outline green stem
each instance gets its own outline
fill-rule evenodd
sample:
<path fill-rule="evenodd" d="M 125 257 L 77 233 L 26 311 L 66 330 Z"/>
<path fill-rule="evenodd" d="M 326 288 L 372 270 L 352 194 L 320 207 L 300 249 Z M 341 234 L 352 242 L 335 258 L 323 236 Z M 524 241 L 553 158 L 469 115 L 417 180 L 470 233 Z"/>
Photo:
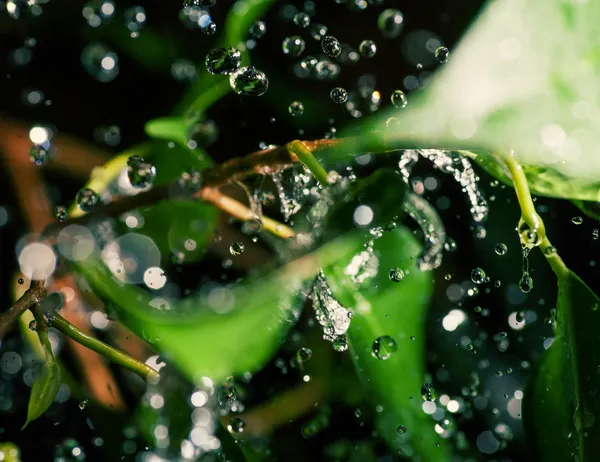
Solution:
<path fill-rule="evenodd" d="M 328 186 L 329 182 L 327 173 L 326 171 L 314 156 L 310 150 L 299 140 L 295 140 L 285 145 L 290 153 L 296 155 L 301 162 L 308 168 L 319 183 L 324 187 Z"/>
<path fill-rule="evenodd" d="M 521 220 L 537 233 L 538 237 L 539 246 L 555 274 L 559 278 L 565 277 L 569 274 L 569 269 L 552 245 L 546 235 L 545 227 L 542 219 L 536 211 L 531 195 L 525 174 L 521 166 L 513 156 L 503 159 L 511 174 L 518 201 L 522 212 Z"/>
<path fill-rule="evenodd" d="M 160 377 L 159 373 L 148 365 L 129 356 L 115 348 L 85 333 L 70 323 L 58 314 L 54 314 L 50 321 L 51 326 L 55 328 L 68 337 L 88 348 L 102 355 L 116 363 L 134 372 L 149 381 L 157 382 Z"/>

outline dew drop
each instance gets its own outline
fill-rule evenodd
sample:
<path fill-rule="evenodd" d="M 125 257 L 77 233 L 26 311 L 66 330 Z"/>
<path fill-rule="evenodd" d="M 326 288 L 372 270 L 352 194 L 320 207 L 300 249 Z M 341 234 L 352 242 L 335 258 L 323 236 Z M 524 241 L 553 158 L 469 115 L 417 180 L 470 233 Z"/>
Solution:
<path fill-rule="evenodd" d="M 232 74 L 230 76 L 230 86 L 238 95 L 253 96 L 260 96 L 267 92 L 269 82 L 265 73 L 252 66 L 247 67 L 242 67 Z"/>
<path fill-rule="evenodd" d="M 389 279 L 392 281 L 396 282 L 400 282 L 405 276 L 405 274 L 403 270 L 399 268 L 394 268 L 390 270 L 389 275 Z"/>
<path fill-rule="evenodd" d="M 304 52 L 306 45 L 304 40 L 299 36 L 291 36 L 286 38 L 285 38 L 282 44 L 282 49 L 284 54 L 296 57 L 300 56 Z"/>
<path fill-rule="evenodd" d="M 127 176 L 132 186 L 136 188 L 144 188 L 149 186 L 153 183 L 156 176 L 156 169 L 151 163 L 147 162 L 140 156 L 135 155 L 129 157 L 127 163 Z"/>
<path fill-rule="evenodd" d="M 241 242 L 239 241 L 232 243 L 229 249 L 231 255 L 234 256 L 239 256 L 243 254 L 245 250 L 245 245 Z"/>
<path fill-rule="evenodd" d="M 327 56 L 332 57 L 336 57 L 340 55 L 342 50 L 341 46 L 339 42 L 335 37 L 331 36 L 325 36 L 321 42 L 321 47 L 323 51 Z"/>
<path fill-rule="evenodd" d="M 506 254 L 508 249 L 506 245 L 503 243 L 498 243 L 495 247 L 495 253 L 498 255 L 502 256 Z"/>
<path fill-rule="evenodd" d="M 62 222 L 66 220 L 68 215 L 68 213 L 67 208 L 63 205 L 58 205 L 54 207 L 53 214 L 54 217 L 57 221 Z"/>
<path fill-rule="evenodd" d="M 487 276 L 484 270 L 483 269 L 478 267 L 478 268 L 473 269 L 471 273 L 471 280 L 476 284 L 481 284 L 485 282 L 486 282 Z"/>
<path fill-rule="evenodd" d="M 18 282 L 20 285 L 24 284 L 24 280 L 23 278 L 19 278 L 18 281 Z"/>
<path fill-rule="evenodd" d="M 408 431 L 407 430 L 406 426 L 402 425 L 399 425 L 396 430 L 398 434 L 404 434 Z"/>
<path fill-rule="evenodd" d="M 340 335 L 332 341 L 332 346 L 335 351 L 339 352 L 343 352 L 347 350 L 348 348 L 347 339 L 346 335 Z"/>
<path fill-rule="evenodd" d="M 368 58 L 372 58 L 376 54 L 377 50 L 377 47 L 374 41 L 370 40 L 364 40 L 360 43 L 359 47 L 359 51 L 361 55 Z"/>
<path fill-rule="evenodd" d="M 406 107 L 408 103 L 407 98 L 404 92 L 400 90 L 395 90 L 392 94 L 390 99 L 395 108 L 404 108 Z"/>
<path fill-rule="evenodd" d="M 441 63 L 446 63 L 449 59 L 450 54 L 449 49 L 443 46 L 439 46 L 435 51 L 434 55 L 436 60 Z"/>
<path fill-rule="evenodd" d="M 525 273 L 520 280 L 518 285 L 519 285 L 520 290 L 525 293 L 529 293 L 532 290 L 533 286 L 533 280 L 531 276 L 527 273 Z"/>
<path fill-rule="evenodd" d="M 240 51 L 234 48 L 214 48 L 206 54 L 205 65 L 208 71 L 212 74 L 230 75 L 239 69 L 241 61 L 241 55 Z"/>
<path fill-rule="evenodd" d="M 294 101 L 289 105 L 288 110 L 289 114 L 295 117 L 303 115 L 304 111 L 304 107 L 303 103 L 298 101 Z"/>
<path fill-rule="evenodd" d="M 372 355 L 376 358 L 382 360 L 386 360 L 390 358 L 397 350 L 397 342 L 391 337 L 386 335 L 378 337 L 373 343 L 372 348 Z"/>
<path fill-rule="evenodd" d="M 91 211 L 95 207 L 99 204 L 100 200 L 99 195 L 92 190 L 88 188 L 83 188 L 78 191 L 76 197 L 76 201 L 82 211 L 87 212 Z"/>
<path fill-rule="evenodd" d="M 573 217 L 571 221 L 572 221 L 573 224 L 577 225 L 581 225 L 583 222 L 583 218 L 580 216 L 575 216 L 577 217 Z"/>
<path fill-rule="evenodd" d="M 551 256 L 556 254 L 557 252 L 557 251 L 556 247 L 552 246 L 546 248 L 544 252 L 546 256 Z"/>
<path fill-rule="evenodd" d="M 344 88 L 340 87 L 335 87 L 337 88 L 332 89 L 330 93 L 330 97 L 333 102 L 337 104 L 341 104 L 347 101 L 348 97 L 348 93 L 347 92 Z"/>

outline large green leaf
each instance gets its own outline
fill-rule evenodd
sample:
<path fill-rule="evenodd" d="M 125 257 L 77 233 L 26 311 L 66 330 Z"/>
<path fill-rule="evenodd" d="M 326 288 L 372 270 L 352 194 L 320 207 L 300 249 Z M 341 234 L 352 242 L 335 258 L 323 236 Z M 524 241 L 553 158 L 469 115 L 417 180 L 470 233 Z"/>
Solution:
<path fill-rule="evenodd" d="M 373 117 L 364 125 L 368 131 L 385 129 L 385 120 L 392 116 L 398 119 L 397 128 L 385 130 L 386 135 L 376 134 L 362 137 L 356 147 L 357 152 L 415 145 L 429 148 L 476 149 L 508 155 L 513 149 L 521 164 L 525 165 L 530 185 L 535 193 L 581 200 L 600 200 L 600 140 L 597 135 L 600 131 L 600 36 L 597 32 L 597 19 L 600 15 L 600 3 L 596 1 L 544 0 L 497 0 L 489 3 L 440 72 L 418 94 L 410 95 L 406 109 L 395 109 Z M 484 154 L 482 161 L 490 172 L 502 180 L 508 178 L 503 166 L 493 162 L 489 154 Z"/>
<path fill-rule="evenodd" d="M 425 380 L 425 323 L 432 290 L 433 281 L 431 273 L 418 271 L 416 260 L 423 248 L 406 228 L 401 227 L 391 231 L 384 232 L 382 237 L 375 241 L 373 251 L 378 263 L 377 274 L 358 285 L 348 276 L 347 270 L 351 257 L 365 250 L 359 239 L 352 253 L 323 270 L 334 296 L 347 307 L 354 307 L 354 313 L 348 333 L 349 345 L 357 374 L 363 385 L 365 399 L 374 406 L 382 406 L 383 410 L 377 414 L 377 426 L 380 433 L 390 446 L 409 457 L 418 455 L 422 461 L 450 461 L 450 447 L 434 433 L 434 421 L 422 411 L 421 388 Z M 374 356 L 373 344 L 376 339 L 387 335 L 397 344 L 397 350 L 385 361 Z M 399 282 L 390 281 L 389 273 L 392 268 L 401 268 L 406 276 Z M 400 435 L 397 430 L 400 425 L 406 427 L 406 433 Z"/>
<path fill-rule="evenodd" d="M 152 298 L 148 293 L 129 285 L 123 285 L 114 278 L 106 266 L 92 261 L 81 264 L 77 267 L 94 289 L 97 294 L 115 304 L 120 320 L 132 330 L 153 345 L 175 364 L 190 380 L 206 375 L 219 382 L 228 376 L 259 369 L 277 349 L 282 337 L 293 324 L 298 313 L 298 299 L 303 281 L 316 273 L 319 267 L 330 264 L 356 246 L 355 239 L 341 238 L 298 260 L 276 273 L 250 283 L 231 287 L 221 287 L 219 295 L 193 297 L 177 302 L 171 302 L 169 311 L 161 311 L 151 306 Z"/>
<path fill-rule="evenodd" d="M 559 278 L 556 328 L 554 341 L 539 361 L 525 393 L 524 402 L 524 415 L 526 427 L 535 436 L 538 452 L 544 462 L 576 460 L 582 462 L 600 460 L 600 394 L 598 390 L 598 376 L 600 369 L 600 300 L 584 282 L 570 270 L 566 270 Z"/>

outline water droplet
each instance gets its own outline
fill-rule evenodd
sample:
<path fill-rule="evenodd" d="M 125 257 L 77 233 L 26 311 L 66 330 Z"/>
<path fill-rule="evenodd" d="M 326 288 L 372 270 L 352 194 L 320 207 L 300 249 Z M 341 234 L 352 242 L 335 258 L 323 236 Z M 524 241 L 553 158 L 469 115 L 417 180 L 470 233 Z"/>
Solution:
<path fill-rule="evenodd" d="M 230 76 L 230 86 L 238 95 L 253 96 L 261 96 L 267 91 L 269 83 L 267 76 L 263 72 L 252 66 L 244 67 L 239 69 Z"/>
<path fill-rule="evenodd" d="M 301 28 L 307 28 L 310 24 L 311 21 L 309 15 L 303 12 L 299 12 L 301 13 L 298 13 L 294 16 L 293 21 L 295 25 Z"/>
<path fill-rule="evenodd" d="M 244 234 L 248 236 L 254 236 L 260 233 L 263 228 L 263 224 L 262 220 L 257 217 L 249 220 L 243 223 L 241 229 Z"/>
<path fill-rule="evenodd" d="M 221 406 L 231 403 L 235 402 L 237 399 L 237 392 L 235 388 L 231 384 L 220 391 L 218 395 L 218 401 Z"/>
<path fill-rule="evenodd" d="M 86 459 L 86 455 L 82 448 L 77 440 L 69 438 L 62 442 L 56 447 L 55 460 L 74 462 L 85 461 Z"/>
<path fill-rule="evenodd" d="M 323 39 L 326 36 L 328 29 L 325 25 L 321 24 L 314 24 L 310 26 L 310 34 L 313 39 L 319 41 Z"/>
<path fill-rule="evenodd" d="M 391 337 L 386 335 L 378 337 L 373 343 L 372 348 L 372 355 L 376 358 L 382 360 L 386 360 L 390 358 L 397 350 L 397 342 Z"/>
<path fill-rule="evenodd" d="M 448 61 L 450 54 L 449 49 L 443 46 L 439 46 L 435 51 L 434 55 L 436 60 L 441 63 L 445 63 Z"/>
<path fill-rule="evenodd" d="M 335 351 L 339 352 L 343 352 L 347 350 L 348 348 L 347 341 L 347 337 L 344 335 L 340 335 L 332 341 L 332 346 Z"/>
<path fill-rule="evenodd" d="M 483 269 L 478 267 L 478 268 L 473 269 L 471 273 L 471 280 L 476 284 L 481 284 L 485 282 L 486 282 L 487 276 L 484 270 Z"/>
<path fill-rule="evenodd" d="M 394 90 L 391 96 L 391 101 L 395 108 L 402 108 L 406 107 L 408 102 L 406 96 L 404 92 L 400 90 Z"/>
<path fill-rule="evenodd" d="M 239 256 L 243 254 L 245 250 L 245 246 L 242 242 L 238 241 L 231 244 L 229 251 L 230 249 L 230 254 L 233 256 Z"/>
<path fill-rule="evenodd" d="M 24 285 L 24 280 L 23 278 L 19 278 L 18 281 L 18 283 L 22 285 L 23 283 Z"/>
<path fill-rule="evenodd" d="M 152 184 L 156 176 L 156 168 L 150 163 L 145 161 L 142 157 L 135 155 L 128 157 L 127 166 L 127 176 L 132 186 L 136 188 L 144 188 Z"/>
<path fill-rule="evenodd" d="M 506 254 L 508 249 L 506 245 L 503 243 L 498 243 L 495 247 L 495 252 L 497 255 L 501 255 L 501 256 Z"/>
<path fill-rule="evenodd" d="M 481 313 L 482 311 L 482 307 L 480 306 L 476 306 L 475 305 L 474 310 L 477 313 Z"/>
<path fill-rule="evenodd" d="M 360 43 L 359 47 L 359 51 L 362 56 L 369 58 L 374 57 L 377 51 L 377 47 L 374 41 L 370 40 L 364 40 Z"/>
<path fill-rule="evenodd" d="M 297 360 L 300 362 L 305 362 L 311 359 L 312 355 L 312 350 L 308 348 L 304 347 L 302 347 L 297 351 L 296 356 Z"/>
<path fill-rule="evenodd" d="M 594 240 L 598 240 L 600 234 L 598 229 L 593 229 L 592 234 L 592 236 Z"/>
<path fill-rule="evenodd" d="M 285 38 L 282 44 L 282 49 L 284 54 L 296 57 L 300 56 L 304 52 L 305 48 L 305 41 L 299 36 L 291 36 L 286 38 Z"/>
<path fill-rule="evenodd" d="M 528 275 L 530 274 L 524 273 L 519 283 L 519 287 L 521 291 L 525 293 L 529 293 L 532 290 L 533 286 L 533 280 L 531 276 Z"/>
<path fill-rule="evenodd" d="M 379 15 L 377 23 L 379 29 L 384 37 L 389 38 L 395 38 L 399 36 L 402 31 L 404 19 L 402 14 L 399 10 L 395 9 L 386 9 Z"/>
<path fill-rule="evenodd" d="M 239 69 L 241 61 L 241 55 L 240 51 L 234 48 L 213 48 L 206 56 L 205 61 L 205 65 L 208 71 L 212 74 L 230 75 Z"/>
<path fill-rule="evenodd" d="M 50 158 L 50 149 L 45 147 L 44 145 L 35 145 L 31 147 L 29 154 L 31 160 L 35 165 L 40 166 L 46 164 Z"/>
<path fill-rule="evenodd" d="M 87 212 L 91 211 L 95 207 L 99 204 L 100 200 L 99 195 L 92 190 L 88 188 L 83 188 L 78 191 L 76 197 L 76 201 L 82 211 Z"/>
<path fill-rule="evenodd" d="M 33 321 L 30 321 L 29 326 L 28 325 L 30 331 L 37 331 L 37 322 L 35 320 L 31 320 Z"/>
<path fill-rule="evenodd" d="M 125 10 L 124 14 L 125 24 L 128 29 L 133 33 L 136 33 L 140 31 L 147 20 L 145 10 L 142 6 L 135 6 Z"/>
<path fill-rule="evenodd" d="M 580 216 L 575 216 L 577 217 L 573 217 L 571 221 L 572 221 L 573 224 L 577 225 L 581 225 L 583 222 L 583 218 Z"/>
<path fill-rule="evenodd" d="M 249 31 L 250 36 L 255 39 L 258 39 L 264 36 L 267 30 L 266 25 L 263 21 L 256 21 L 250 26 Z"/>
<path fill-rule="evenodd" d="M 356 418 L 360 418 L 362 414 L 362 412 L 358 407 L 356 410 L 355 408 L 354 414 Z"/>
<path fill-rule="evenodd" d="M 201 26 L 201 31 L 202 31 L 204 35 L 211 36 L 215 34 L 217 30 L 217 25 L 212 21 L 208 21 L 207 23 Z"/>
<path fill-rule="evenodd" d="M 303 103 L 298 101 L 295 101 L 290 104 L 288 108 L 288 112 L 293 116 L 295 117 L 300 116 L 304 113 L 304 107 Z"/>
<path fill-rule="evenodd" d="M 403 270 L 399 268 L 394 268 L 390 270 L 389 275 L 389 279 L 395 282 L 399 282 L 404 278 L 405 274 Z"/>
<path fill-rule="evenodd" d="M 407 430 L 406 426 L 402 425 L 399 425 L 396 430 L 398 434 L 404 434 L 408 431 Z"/>
<path fill-rule="evenodd" d="M 57 221 L 62 222 L 66 220 L 68 215 L 68 212 L 66 207 L 62 205 L 58 205 L 54 207 L 53 213 L 54 217 Z"/>
<path fill-rule="evenodd" d="M 119 70 L 119 62 L 118 57 L 115 53 L 111 51 L 105 46 L 99 43 L 91 43 L 83 49 L 81 56 L 81 62 L 83 67 L 90 76 L 100 82 L 105 83 L 110 82 L 118 76 Z"/>
<path fill-rule="evenodd" d="M 557 251 L 556 247 L 552 246 L 549 247 L 544 250 L 545 255 L 550 256 L 554 255 L 558 252 Z"/>
<path fill-rule="evenodd" d="M 437 393 L 435 389 L 432 384 L 427 383 L 422 385 L 421 390 L 421 395 L 423 400 L 426 401 L 434 401 L 437 397 Z"/>
<path fill-rule="evenodd" d="M 449 237 L 448 237 L 444 245 L 444 249 L 448 252 L 454 252 L 457 248 L 457 244 L 455 240 Z"/>
<path fill-rule="evenodd" d="M 212 120 L 203 120 L 205 121 L 200 121 L 194 124 L 190 130 L 189 139 L 187 144 L 190 149 L 205 148 L 211 145 L 218 139 L 219 131 L 217 124 Z"/>
<path fill-rule="evenodd" d="M 84 410 L 86 407 L 89 401 L 88 399 L 83 399 L 79 404 L 79 406 L 80 410 Z"/>
<path fill-rule="evenodd" d="M 574 423 L 577 430 L 581 431 L 592 426 L 595 421 L 595 416 L 586 409 L 581 409 L 581 407 L 577 405 L 573 418 Z"/>
<path fill-rule="evenodd" d="M 344 88 L 340 87 L 335 87 L 337 88 L 332 89 L 330 93 L 330 97 L 333 102 L 339 104 L 341 104 L 347 101 L 348 97 L 348 93 L 347 92 Z"/>
<path fill-rule="evenodd" d="M 241 433 L 245 430 L 246 422 L 242 419 L 238 417 L 233 417 L 235 418 L 232 418 L 227 426 L 228 430 L 232 433 Z"/>
<path fill-rule="evenodd" d="M 341 46 L 339 42 L 335 37 L 331 36 L 325 36 L 321 42 L 321 47 L 323 51 L 327 56 L 332 57 L 336 57 L 340 55 L 342 50 Z"/>

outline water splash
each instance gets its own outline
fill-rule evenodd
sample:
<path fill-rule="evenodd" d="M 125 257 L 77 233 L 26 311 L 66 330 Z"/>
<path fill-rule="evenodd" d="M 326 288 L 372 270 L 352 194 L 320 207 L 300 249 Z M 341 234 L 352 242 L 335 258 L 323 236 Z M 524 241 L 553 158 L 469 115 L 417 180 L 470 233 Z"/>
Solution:
<path fill-rule="evenodd" d="M 442 252 L 446 239 L 445 229 L 441 220 L 435 209 L 427 201 L 417 194 L 412 193 L 408 193 L 402 205 L 403 210 L 408 213 L 419 226 L 425 237 L 425 245 L 422 253 L 418 260 L 418 266 L 421 271 L 428 271 L 438 268 L 442 262 Z"/>
<path fill-rule="evenodd" d="M 302 165 L 289 168 L 272 174 L 271 176 L 276 187 L 281 205 L 281 211 L 285 221 L 288 222 L 290 218 L 302 208 L 310 195 L 310 184 L 313 177 L 308 170 Z"/>
<path fill-rule="evenodd" d="M 323 338 L 333 343 L 340 343 L 340 338 L 345 338 L 345 334 L 350 325 L 352 313 L 340 303 L 333 295 L 328 283 L 322 270 L 320 270 L 312 286 L 310 296 L 315 312 L 315 316 L 323 330 Z"/>
<path fill-rule="evenodd" d="M 374 238 L 367 242 L 364 250 L 355 255 L 345 269 L 345 273 L 351 277 L 352 281 L 357 284 L 361 284 L 367 280 L 377 275 L 379 270 L 379 260 L 375 254 L 373 249 L 374 241 L 382 235 L 382 231 L 381 234 L 373 234 Z"/>

